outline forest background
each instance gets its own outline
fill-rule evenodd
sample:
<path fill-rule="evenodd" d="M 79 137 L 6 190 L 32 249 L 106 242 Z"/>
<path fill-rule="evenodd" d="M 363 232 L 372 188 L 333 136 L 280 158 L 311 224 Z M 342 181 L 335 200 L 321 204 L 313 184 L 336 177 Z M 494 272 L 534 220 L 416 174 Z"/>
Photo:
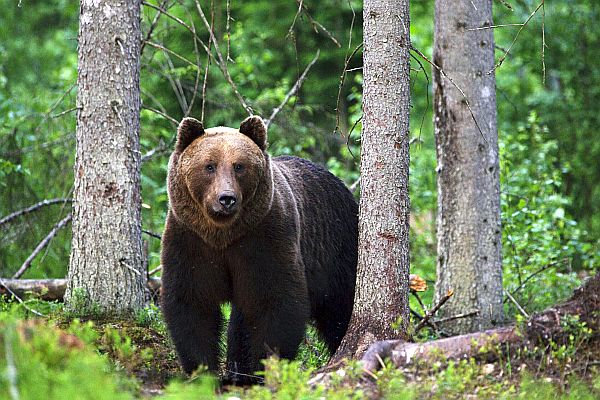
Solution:
<path fill-rule="evenodd" d="M 567 297 L 600 263 L 600 142 L 595 131 L 600 125 L 597 105 L 600 100 L 600 29 L 600 4 L 594 1 L 564 0 L 551 2 L 533 16 L 525 27 L 509 26 L 495 29 L 497 58 L 510 49 L 507 58 L 496 71 L 501 168 L 504 286 L 530 314 Z M 238 89 L 257 114 L 268 117 L 320 49 L 320 54 L 297 96 L 278 114 L 269 129 L 270 154 L 294 154 L 323 164 L 350 186 L 357 181 L 360 149 L 362 2 L 342 0 L 307 2 L 257 0 L 244 2 L 213 1 L 211 19 L 223 52 L 229 56 L 228 69 Z M 75 142 L 78 3 L 64 0 L 23 1 L 0 10 L 0 217 L 46 199 L 71 197 Z M 143 49 L 141 80 L 143 108 L 141 118 L 143 225 L 148 246 L 148 269 L 158 267 L 160 243 L 151 233 L 161 233 L 167 211 L 166 170 L 177 122 L 186 115 L 204 116 L 205 126 L 236 126 L 247 115 L 217 67 L 211 65 L 205 82 L 206 55 L 196 48 L 191 32 L 165 16 L 156 19 L 157 9 L 143 5 L 143 35 L 149 39 Z M 414 52 L 411 77 L 412 93 L 411 126 L 411 271 L 435 283 L 436 162 L 432 120 L 431 67 Z M 0 227 L 0 277 L 10 277 L 17 271 L 44 237 L 69 213 L 70 204 L 55 204 Z M 62 229 L 32 261 L 23 278 L 65 278 L 70 248 L 70 228 Z M 433 1 L 411 3 L 411 34 L 413 46 L 431 59 L 433 32 Z M 494 1 L 495 24 L 522 24 L 538 6 L 539 1 Z M 173 16 L 192 23 L 201 38 L 209 36 L 193 11 L 193 1 L 148 2 L 169 10 Z M 505 303 L 509 318 L 517 314 L 511 303 Z M 425 303 L 431 303 L 431 289 L 424 296 Z"/>

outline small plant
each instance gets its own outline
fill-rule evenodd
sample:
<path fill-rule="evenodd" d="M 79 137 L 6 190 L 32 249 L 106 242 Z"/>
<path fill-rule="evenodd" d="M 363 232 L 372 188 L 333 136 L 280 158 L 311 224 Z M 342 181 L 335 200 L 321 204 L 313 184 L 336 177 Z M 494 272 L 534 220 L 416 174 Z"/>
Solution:
<path fill-rule="evenodd" d="M 65 309 L 65 315 L 67 318 L 82 317 L 100 318 L 103 314 L 102 307 L 97 303 L 91 301 L 88 295 L 83 288 L 74 288 L 68 305 Z"/>
<path fill-rule="evenodd" d="M 146 327 L 151 327 L 162 334 L 166 334 L 166 327 L 162 318 L 160 310 L 156 304 L 153 303 L 148 306 L 144 308 L 137 311 L 135 317 L 136 322 L 139 326 Z"/>

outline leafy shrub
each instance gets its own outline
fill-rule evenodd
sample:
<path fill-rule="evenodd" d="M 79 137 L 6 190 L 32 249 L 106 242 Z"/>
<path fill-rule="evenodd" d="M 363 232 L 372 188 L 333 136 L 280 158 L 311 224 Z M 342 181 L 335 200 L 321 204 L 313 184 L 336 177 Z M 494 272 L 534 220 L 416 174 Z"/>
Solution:
<path fill-rule="evenodd" d="M 580 283 L 576 270 L 593 269 L 600 259 L 598 247 L 584 241 L 586 235 L 565 209 L 571 200 L 561 193 L 564 177 L 570 166 L 559 163 L 557 156 L 558 142 L 547 139 L 547 128 L 538 125 L 536 114 L 532 112 L 526 124 L 513 132 L 503 133 L 500 145 L 501 168 L 504 286 L 507 291 L 515 294 L 522 306 L 531 311 L 540 310 L 568 296 Z M 513 315 L 515 311 L 509 304 L 508 312 Z"/>
<path fill-rule="evenodd" d="M 0 372 L 0 398 L 14 398 L 15 394 L 22 399 L 129 399 L 133 397 L 130 391 L 131 383 L 121 375 L 113 371 L 108 360 L 76 338 L 49 326 L 42 322 L 17 321 L 12 313 L 0 314 Z"/>

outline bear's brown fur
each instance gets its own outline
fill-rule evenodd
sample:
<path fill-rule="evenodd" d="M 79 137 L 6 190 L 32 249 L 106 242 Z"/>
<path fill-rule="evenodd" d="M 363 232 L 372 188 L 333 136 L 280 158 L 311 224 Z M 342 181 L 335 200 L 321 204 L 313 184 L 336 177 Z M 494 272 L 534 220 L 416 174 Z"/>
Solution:
<path fill-rule="evenodd" d="M 340 181 L 327 171 L 309 161 L 293 157 L 270 158 L 266 151 L 267 143 L 266 128 L 261 118 L 254 116 L 244 120 L 239 130 L 221 127 L 204 130 L 200 122 L 191 118 L 184 119 L 179 126 L 176 146 L 169 162 L 168 187 L 170 206 L 162 242 L 163 288 L 163 313 L 184 369 L 188 374 L 202 364 L 218 372 L 220 351 L 219 340 L 222 327 L 220 304 L 231 301 L 232 309 L 229 324 L 227 350 L 227 371 L 235 382 L 250 382 L 252 374 L 261 368 L 260 360 L 273 353 L 285 358 L 294 358 L 307 323 L 312 317 L 331 351 L 338 347 L 349 322 L 353 303 L 357 255 L 357 205 L 351 194 Z"/>

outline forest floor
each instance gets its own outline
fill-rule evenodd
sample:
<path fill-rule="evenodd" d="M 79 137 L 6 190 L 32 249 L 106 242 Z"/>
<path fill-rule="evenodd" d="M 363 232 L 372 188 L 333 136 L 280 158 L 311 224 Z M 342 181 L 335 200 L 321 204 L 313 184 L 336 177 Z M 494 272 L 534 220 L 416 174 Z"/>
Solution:
<path fill-rule="evenodd" d="M 558 398 L 600 398 L 600 336 L 575 327 L 570 344 L 550 344 L 545 348 L 528 348 L 498 349 L 494 362 L 473 358 L 466 360 L 448 362 L 441 357 L 437 362 L 418 363 L 399 370 L 389 365 L 372 374 L 364 374 L 356 364 L 351 364 L 337 370 L 327 377 L 317 371 L 310 374 L 314 386 L 316 381 L 325 386 L 323 395 L 333 390 L 344 397 L 351 396 L 374 398 L 488 398 L 510 397 L 515 395 L 537 399 Z M 106 332 L 116 328 L 123 336 L 131 338 L 131 345 L 137 349 L 136 356 L 126 356 L 105 339 L 97 344 L 99 351 L 107 351 L 112 361 L 120 365 L 139 382 L 139 395 L 143 397 L 161 395 L 171 379 L 186 381 L 186 377 L 181 372 L 174 349 L 165 333 L 152 327 L 141 327 L 130 322 L 107 321 L 97 327 Z M 288 396 L 277 396 L 281 391 L 293 393 L 290 389 L 299 384 L 296 380 L 286 376 L 285 367 L 274 361 L 267 365 L 268 375 L 264 388 L 280 399 Z M 254 397 L 252 388 L 220 387 L 214 392 L 225 397 Z M 289 379 L 291 388 L 285 388 L 285 379 Z M 153 354 L 151 358 L 144 359 L 143 353 Z M 311 386 L 305 381 L 305 390 Z M 315 388 L 315 394 L 321 392 Z"/>
<path fill-rule="evenodd" d="M 440 356 L 438 360 L 415 363 L 399 370 L 387 363 L 378 372 L 365 374 L 358 363 L 352 362 L 327 374 L 317 371 L 323 359 L 301 355 L 302 360 L 291 362 L 276 360 L 267 360 L 264 385 L 243 388 L 219 385 L 217 380 L 201 374 L 188 379 L 181 371 L 176 354 L 156 308 L 133 321 L 110 320 L 90 321 L 68 318 L 60 311 L 47 319 L 27 319 L 15 311 L 0 314 L 0 371 L 15 371 L 16 380 L 11 382 L 9 373 L 0 374 L 0 398 L 9 398 L 7 389 L 13 384 L 21 399 L 38 398 L 31 388 L 36 387 L 48 398 L 64 398 L 73 380 L 80 398 L 158 398 L 181 399 L 193 398 L 256 399 L 345 399 L 349 398 L 420 399 L 509 398 L 546 399 L 551 398 L 600 399 L 600 334 L 574 319 L 566 326 L 567 340 L 560 343 L 549 342 L 544 346 L 497 348 L 492 359 L 478 357 L 456 361 L 449 361 Z M 320 349 L 311 347 L 302 351 L 318 353 Z M 86 371 L 85 377 L 78 376 L 82 369 Z M 313 343 L 314 338 L 307 338 L 307 343 Z M 90 394 L 83 395 L 87 386 Z"/>

